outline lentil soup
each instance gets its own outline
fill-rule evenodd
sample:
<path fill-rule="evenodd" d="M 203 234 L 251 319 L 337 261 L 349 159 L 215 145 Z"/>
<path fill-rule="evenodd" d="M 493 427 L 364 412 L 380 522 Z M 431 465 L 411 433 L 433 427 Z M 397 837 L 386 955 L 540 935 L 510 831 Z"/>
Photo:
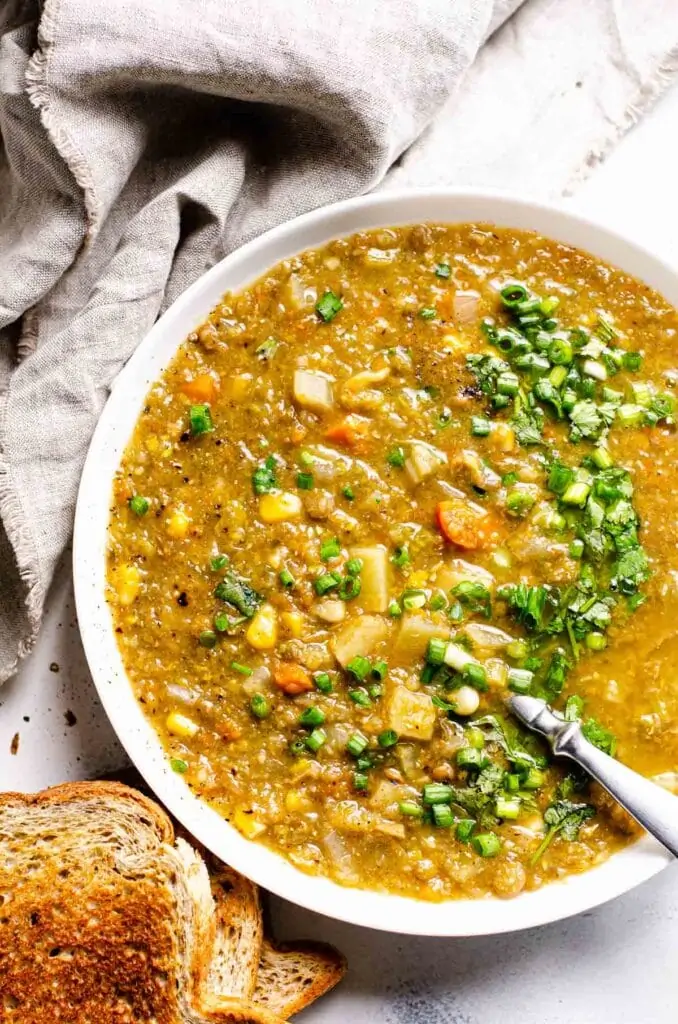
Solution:
<path fill-rule="evenodd" d="M 671 669 L 676 660 L 677 515 L 672 476 L 678 453 L 674 423 L 677 313 L 655 291 L 590 255 L 531 233 L 474 225 L 430 225 L 363 232 L 286 260 L 239 294 L 229 294 L 184 344 L 150 393 L 115 480 L 109 535 L 108 594 L 125 669 L 177 772 L 244 835 L 282 854 L 301 870 L 351 885 L 432 900 L 516 894 L 599 863 L 637 834 L 632 821 L 585 776 L 558 762 L 505 712 L 509 692 L 543 695 L 569 719 L 580 719 L 590 741 L 671 787 L 678 776 L 678 692 Z"/>

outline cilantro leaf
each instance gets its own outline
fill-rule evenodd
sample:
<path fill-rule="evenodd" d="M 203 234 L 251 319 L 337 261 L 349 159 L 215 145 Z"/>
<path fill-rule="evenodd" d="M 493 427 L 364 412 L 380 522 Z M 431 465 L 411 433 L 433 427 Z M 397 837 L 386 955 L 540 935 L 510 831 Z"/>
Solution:
<path fill-rule="evenodd" d="M 594 718 L 589 718 L 582 724 L 582 732 L 586 739 L 599 749 L 613 757 L 617 747 L 617 740 L 613 733 L 605 727 Z"/>
<path fill-rule="evenodd" d="M 537 410 L 533 410 L 531 414 L 527 411 L 523 410 L 511 420 L 511 424 L 518 442 L 521 446 L 527 446 L 540 444 L 543 442 L 542 435 L 542 423 L 540 418 L 535 414 Z"/>
<path fill-rule="evenodd" d="M 269 455 L 264 462 L 257 467 L 252 474 L 252 485 L 255 494 L 259 495 L 271 492 L 277 487 L 276 468 L 276 461 L 274 456 Z"/>
<path fill-rule="evenodd" d="M 582 437 L 592 440 L 597 440 L 605 425 L 605 421 L 596 404 L 589 400 L 583 400 L 576 403 L 569 414 L 572 425 L 572 431 L 578 439 Z"/>
<path fill-rule="evenodd" d="M 551 804 L 544 813 L 544 820 L 547 826 L 547 833 L 532 856 L 530 863 L 533 867 L 537 863 L 555 837 L 559 834 L 567 841 L 577 840 L 580 829 L 584 822 L 594 816 L 596 812 L 593 806 L 581 803 L 574 803 L 564 798 Z"/>
<path fill-rule="evenodd" d="M 218 599 L 233 606 L 245 617 L 251 618 L 263 599 L 261 595 L 251 587 L 248 583 L 231 572 L 228 572 L 223 580 L 215 587 L 214 596 Z"/>

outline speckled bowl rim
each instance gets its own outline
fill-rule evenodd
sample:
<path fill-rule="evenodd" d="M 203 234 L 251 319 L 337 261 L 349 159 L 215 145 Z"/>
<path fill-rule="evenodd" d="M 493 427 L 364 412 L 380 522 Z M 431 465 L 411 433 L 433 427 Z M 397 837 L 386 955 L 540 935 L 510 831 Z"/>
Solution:
<path fill-rule="evenodd" d="M 262 887 L 310 910 L 354 924 L 394 932 L 434 936 L 469 936 L 507 932 L 543 924 L 589 910 L 647 880 L 670 862 L 671 857 L 647 836 L 594 868 L 507 901 L 494 898 L 433 903 L 367 890 L 342 887 L 326 878 L 307 875 L 274 852 L 244 838 L 215 811 L 194 795 L 182 778 L 170 769 L 168 758 L 150 722 L 146 720 L 124 670 L 105 597 L 105 553 L 113 477 L 151 385 L 156 382 L 186 336 L 206 317 L 225 291 L 243 287 L 283 259 L 337 237 L 368 228 L 431 221 L 451 223 L 480 222 L 532 230 L 590 252 L 646 282 L 678 307 L 678 278 L 668 264 L 605 226 L 564 209 L 497 192 L 438 188 L 419 191 L 385 192 L 322 208 L 277 227 L 234 252 L 197 280 L 154 325 L 116 380 L 93 437 L 82 476 L 76 510 L 73 561 L 77 616 L 88 663 L 103 706 L 128 755 L 162 803 L 203 845 Z"/>

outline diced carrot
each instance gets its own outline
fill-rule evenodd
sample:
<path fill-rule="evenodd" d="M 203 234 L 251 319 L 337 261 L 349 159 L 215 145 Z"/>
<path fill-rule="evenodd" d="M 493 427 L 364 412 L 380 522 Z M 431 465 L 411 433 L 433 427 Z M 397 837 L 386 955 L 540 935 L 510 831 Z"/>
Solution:
<path fill-rule="evenodd" d="M 301 443 L 306 435 L 307 431 L 305 427 L 301 423 L 295 422 L 291 432 L 291 440 L 293 444 L 297 444 Z"/>
<path fill-rule="evenodd" d="M 188 398 L 197 403 L 210 403 L 214 401 L 218 389 L 215 379 L 209 374 L 202 374 L 181 385 L 181 390 Z"/>
<path fill-rule="evenodd" d="M 134 489 L 131 481 L 128 477 L 116 476 L 113 489 L 116 501 L 121 504 L 127 503 L 134 494 Z"/>
<path fill-rule="evenodd" d="M 349 447 L 356 447 L 367 438 L 369 429 L 369 420 L 359 416 L 351 414 L 347 416 L 330 427 L 326 432 L 325 436 L 327 440 Z"/>
<path fill-rule="evenodd" d="M 313 690 L 313 682 L 309 673 L 301 666 L 295 663 L 286 662 L 278 665 L 274 671 L 273 677 L 276 685 L 285 693 L 292 696 Z"/>
<path fill-rule="evenodd" d="M 445 539 L 464 549 L 473 550 L 484 546 L 494 538 L 495 524 L 487 512 L 459 498 L 452 498 L 438 503 L 436 510 L 436 520 L 439 528 Z"/>

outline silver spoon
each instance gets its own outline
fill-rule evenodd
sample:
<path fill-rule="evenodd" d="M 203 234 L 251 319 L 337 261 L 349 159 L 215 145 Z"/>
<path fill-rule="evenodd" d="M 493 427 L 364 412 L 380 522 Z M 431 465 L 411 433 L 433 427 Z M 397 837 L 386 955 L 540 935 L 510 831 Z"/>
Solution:
<path fill-rule="evenodd" d="M 568 722 L 542 699 L 521 695 L 512 695 L 508 701 L 509 707 L 518 719 L 528 727 L 546 737 L 555 755 L 569 758 L 583 768 L 595 779 L 652 835 L 674 855 L 678 857 L 678 798 L 595 747 L 583 735 L 580 722 Z"/>

